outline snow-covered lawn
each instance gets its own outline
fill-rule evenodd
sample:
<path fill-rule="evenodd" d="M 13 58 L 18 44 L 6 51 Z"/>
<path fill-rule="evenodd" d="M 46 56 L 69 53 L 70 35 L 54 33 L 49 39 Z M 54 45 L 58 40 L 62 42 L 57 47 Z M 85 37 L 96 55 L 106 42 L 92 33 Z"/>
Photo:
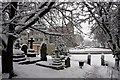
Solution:
<path fill-rule="evenodd" d="M 116 77 L 117 78 L 119 76 L 117 71 L 114 70 L 110 67 L 105 66 L 101 66 L 101 54 L 91 54 L 91 66 L 85 63 L 83 67 L 83 69 L 80 69 L 79 65 L 79 61 L 84 60 L 82 61 L 86 61 L 87 59 L 87 55 L 89 54 L 71 54 L 70 56 L 71 62 L 71 66 L 72 67 L 66 68 L 63 70 L 55 70 L 50 68 L 39 66 L 35 64 L 23 65 L 19 65 L 18 63 L 14 63 L 14 72 L 19 76 L 14 77 L 17 78 L 111 78 L 111 75 L 113 72 L 113 76 L 112 77 Z M 111 64 L 115 64 L 114 59 L 112 54 L 105 54 L 105 60 L 109 62 Z M 46 56 L 50 59 L 51 58 L 50 56 Z M 3 75 L 3 77 L 6 77 L 6 75 Z"/>
<path fill-rule="evenodd" d="M 88 55 L 71 55 L 71 67 L 67 68 L 66 68 L 63 70 L 56 70 L 49 68 L 44 67 L 33 64 L 25 65 L 18 65 L 18 63 L 14 63 L 14 69 L 15 73 L 19 76 L 14 77 L 17 78 L 110 78 L 111 76 L 110 70 L 111 72 L 112 70 L 112 69 L 105 66 L 100 66 L 100 55 L 92 55 L 92 64 L 91 66 L 85 63 L 85 66 L 84 64 L 83 69 L 80 69 L 78 61 L 81 60 L 86 60 L 86 56 Z M 111 60 L 113 60 L 115 59 L 111 59 L 112 58 L 112 55 L 107 55 L 109 54 L 105 55 L 106 57 L 106 60 L 111 61 L 113 62 L 115 62 Z M 117 73 L 118 75 L 118 73 L 114 71 L 114 74 L 116 74 L 112 77 L 118 77 Z M 108 57 L 109 57 L 108 60 L 107 58 Z M 4 75 L 3 76 L 4 78 Z"/>
<path fill-rule="evenodd" d="M 78 63 L 77 61 L 73 61 L 71 62 L 72 66 L 63 70 L 56 70 L 49 68 L 39 66 L 33 65 L 35 64 L 27 65 L 20 65 L 14 64 L 16 65 L 15 68 L 15 72 L 18 76 L 15 78 L 109 78 L 110 76 L 108 75 L 106 67 L 92 66 L 90 66 L 86 64 L 84 65 L 83 69 L 80 69 L 79 65 L 78 67 Z"/>
<path fill-rule="evenodd" d="M 87 48 L 83 49 L 69 49 L 69 52 L 72 53 L 111 53 L 113 52 L 109 49 L 97 48 Z"/>
<path fill-rule="evenodd" d="M 91 64 L 94 65 L 100 66 L 101 64 L 101 54 L 91 54 Z M 80 60 L 86 61 L 87 59 L 88 54 L 72 54 L 71 57 L 71 59 L 77 61 L 82 61 Z M 114 64 L 115 62 L 113 61 L 115 61 L 112 54 L 105 54 L 104 57 L 105 57 L 105 61 L 107 61 Z"/>

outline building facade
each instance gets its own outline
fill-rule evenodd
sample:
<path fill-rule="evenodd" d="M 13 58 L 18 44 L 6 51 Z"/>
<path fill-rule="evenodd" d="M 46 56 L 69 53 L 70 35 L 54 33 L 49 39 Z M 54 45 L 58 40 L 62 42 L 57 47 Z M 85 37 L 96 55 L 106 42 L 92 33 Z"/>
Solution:
<path fill-rule="evenodd" d="M 62 36 L 61 36 L 63 40 L 65 45 L 68 47 L 72 47 L 76 46 L 76 41 L 75 37 L 73 24 L 69 22 L 66 26 L 54 26 L 55 29 L 51 28 L 48 30 L 54 32 L 58 31 L 56 32 L 58 32 L 62 34 L 64 35 Z M 50 36 L 49 38 L 49 42 L 52 43 L 56 44 L 55 43 L 55 41 L 56 41 L 58 37 L 56 36 Z M 56 31 L 55 30 L 56 28 Z"/>
<path fill-rule="evenodd" d="M 34 42 L 33 46 L 36 51 L 39 52 L 40 50 L 41 43 L 45 40 L 48 46 L 48 53 L 51 53 L 53 49 L 54 49 L 56 45 L 56 39 L 57 41 L 58 37 L 62 37 L 63 41 L 67 48 L 68 47 L 75 47 L 77 43 L 76 40 L 74 32 L 74 28 L 72 23 L 69 22 L 66 26 L 55 26 L 56 31 L 57 30 L 56 32 L 53 28 L 49 28 L 48 31 L 51 32 L 55 32 L 63 34 L 63 36 L 59 36 L 51 35 L 44 34 L 38 31 L 34 30 L 26 31 L 28 30 L 23 31 L 20 35 L 20 39 L 19 39 L 21 44 L 28 44 L 28 38 L 29 40 L 32 36 L 34 39 L 34 40 L 33 44 Z"/>

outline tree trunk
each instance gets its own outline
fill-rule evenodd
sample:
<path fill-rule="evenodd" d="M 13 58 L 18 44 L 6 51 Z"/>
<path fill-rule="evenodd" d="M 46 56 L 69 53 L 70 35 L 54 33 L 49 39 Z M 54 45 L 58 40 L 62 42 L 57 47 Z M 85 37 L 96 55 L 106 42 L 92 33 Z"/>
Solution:
<path fill-rule="evenodd" d="M 120 67 L 119 69 L 120 63 L 120 41 L 119 43 L 120 39 L 120 2 L 118 5 L 117 18 L 117 22 L 118 20 L 117 24 L 118 32 L 117 30 L 117 35 L 115 35 L 116 37 L 115 36 L 116 40 L 116 44 L 115 42 L 116 46 L 115 59 L 115 66 L 119 71 Z"/>
<path fill-rule="evenodd" d="M 8 39 L 6 47 L 3 48 L 6 48 L 2 50 L 2 73 L 12 73 L 13 71 L 13 57 L 12 59 L 13 53 L 13 45 L 15 38 L 13 34 L 15 30 L 14 27 L 15 29 L 15 25 L 11 24 L 9 24 L 9 30 L 8 35 Z M 11 2 L 12 7 L 11 5 L 10 8 L 8 10 L 10 14 L 9 15 L 9 19 L 11 19 L 15 16 L 15 12 L 16 12 L 15 8 L 17 8 L 17 2 Z"/>
<path fill-rule="evenodd" d="M 13 58 L 12 60 L 13 52 L 13 47 L 14 39 L 12 38 L 15 38 L 11 35 L 9 35 L 8 40 L 8 42 L 6 50 L 2 50 L 2 73 L 9 73 L 13 71 Z"/>

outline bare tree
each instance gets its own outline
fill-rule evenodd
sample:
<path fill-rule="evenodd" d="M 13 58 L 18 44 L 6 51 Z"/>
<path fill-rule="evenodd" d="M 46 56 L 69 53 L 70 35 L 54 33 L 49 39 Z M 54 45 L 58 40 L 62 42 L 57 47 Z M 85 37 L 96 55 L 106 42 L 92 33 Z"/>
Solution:
<path fill-rule="evenodd" d="M 20 33 L 25 30 L 25 29 L 30 28 L 37 30 L 44 33 L 45 34 L 54 35 L 58 35 L 58 36 L 62 34 L 63 33 L 52 33 L 44 31 L 40 29 L 41 26 L 37 28 L 36 26 L 35 28 L 36 23 L 46 27 L 47 29 L 48 27 L 48 25 L 53 28 L 56 32 L 60 32 L 53 27 L 56 25 L 61 25 L 58 23 L 62 21 L 62 26 L 67 25 L 68 22 L 70 22 L 80 31 L 81 31 L 79 27 L 81 26 L 78 23 L 79 19 L 78 16 L 80 15 L 78 11 L 78 13 L 75 13 L 79 5 L 79 3 L 69 3 L 61 2 L 63 3 L 58 3 L 52 0 L 48 0 L 50 1 L 42 2 L 10 2 L 2 3 L 2 27 L 2 42 L 3 46 L 2 55 L 2 72 L 5 73 L 12 73 L 13 71 L 12 57 L 13 51 L 13 45 L 14 41 L 18 38 Z M 69 27 L 66 27 L 68 31 L 68 33 L 71 33 L 69 29 Z M 77 4 L 74 6 L 72 5 Z M 54 3 L 54 7 L 53 5 Z M 74 33 L 73 31 L 72 33 Z M 71 36 L 70 34 L 69 36 Z M 72 8 L 69 8 L 70 7 Z"/>
<path fill-rule="evenodd" d="M 3 46 L 2 59 L 2 72 L 5 73 L 9 73 L 13 72 L 12 58 L 13 50 L 13 45 L 14 41 L 18 38 L 20 33 L 26 29 L 29 28 L 42 32 L 45 34 L 61 36 L 65 37 L 66 35 L 72 37 L 73 39 L 72 35 L 68 35 L 71 33 L 75 33 L 69 30 L 69 27 L 67 27 L 67 23 L 70 22 L 72 26 L 73 26 L 77 29 L 80 34 L 84 32 L 81 31 L 81 23 L 86 22 L 90 23 L 91 27 L 94 28 L 93 31 L 98 27 L 104 32 L 104 36 L 108 39 L 107 41 L 109 44 L 113 53 L 113 54 L 117 57 L 115 58 L 120 60 L 119 54 L 120 55 L 120 31 L 119 24 L 120 24 L 119 20 L 120 21 L 119 17 L 120 17 L 119 13 L 120 8 L 119 3 L 111 2 L 56 2 L 53 0 L 48 0 L 50 1 L 42 2 L 12 2 L 2 3 L 3 8 L 2 9 L 2 24 L 3 28 L 2 33 L 2 42 Z M 61 32 L 56 29 L 55 26 L 59 26 L 61 25 L 64 30 L 64 26 L 66 28 L 68 33 L 65 35 L 61 30 Z M 44 26 L 44 27 L 48 28 L 52 27 L 54 32 L 58 32 L 57 33 L 47 32 L 42 30 L 40 25 Z M 36 27 L 37 24 L 40 27 Z M 8 68 L 9 66 L 10 68 L 10 69 Z M 14 15 L 13 13 L 14 11 Z M 116 23 L 117 21 L 117 25 Z"/>
<path fill-rule="evenodd" d="M 83 6 L 84 8 L 87 7 L 87 9 L 85 11 L 89 13 L 85 16 L 88 16 L 88 21 L 94 25 L 90 26 L 94 28 L 93 31 L 99 27 L 103 32 L 103 33 L 107 40 L 106 40 L 108 43 L 110 47 L 113 52 L 114 57 L 115 55 L 116 63 L 116 67 L 119 67 L 120 53 L 120 47 L 119 47 L 120 45 L 119 40 L 120 42 L 120 37 L 118 36 L 119 34 L 119 20 L 118 20 L 120 15 L 119 12 L 119 2 L 83 2 Z"/>
<path fill-rule="evenodd" d="M 2 73 L 10 73 L 10 79 L 13 75 L 14 77 L 13 70 L 13 62 L 12 58 L 13 52 L 13 45 L 14 41 L 18 38 L 20 33 L 29 27 L 30 27 L 36 23 L 39 19 L 40 18 L 50 11 L 51 7 L 54 5 L 55 1 L 50 0 L 46 2 L 8 2 L 2 3 L 3 8 L 2 11 L 3 16 L 2 17 L 3 21 L 2 26 L 3 26 L 2 31 L 2 42 L 3 46 L 2 55 Z"/>

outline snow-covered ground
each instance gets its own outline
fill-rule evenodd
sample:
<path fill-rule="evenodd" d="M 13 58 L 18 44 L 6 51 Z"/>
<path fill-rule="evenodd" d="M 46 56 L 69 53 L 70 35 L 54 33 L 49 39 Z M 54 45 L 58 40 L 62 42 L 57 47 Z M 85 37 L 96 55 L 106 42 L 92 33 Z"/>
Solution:
<path fill-rule="evenodd" d="M 86 48 L 82 49 L 69 49 L 69 52 L 72 53 L 111 53 L 113 52 L 109 49 L 97 48 Z"/>
<path fill-rule="evenodd" d="M 91 65 L 95 65 L 100 66 L 101 64 L 101 54 L 91 54 Z M 87 59 L 88 54 L 71 54 L 71 59 L 77 61 L 82 61 L 80 60 L 86 61 Z M 113 61 L 115 61 L 112 54 L 105 54 L 104 57 L 105 57 L 105 61 L 107 61 L 114 64 L 115 62 Z"/>
<path fill-rule="evenodd" d="M 91 65 L 89 65 L 85 63 L 83 67 L 83 69 L 80 69 L 79 65 L 79 61 L 83 60 L 86 61 L 87 59 L 87 55 L 89 54 L 72 54 L 70 55 L 71 63 L 71 67 L 67 68 L 66 68 L 63 70 L 56 70 L 49 68 L 44 67 L 36 65 L 37 64 L 21 65 L 17 64 L 19 63 L 14 63 L 14 72 L 19 76 L 14 77 L 17 78 L 111 78 L 111 74 L 112 76 L 113 77 L 118 78 L 120 75 L 119 73 L 118 75 L 118 71 L 115 70 L 110 67 L 104 66 L 99 65 L 101 64 L 101 54 L 91 54 Z M 110 64 L 114 64 L 114 59 L 112 54 L 105 54 L 105 60 L 109 62 Z M 3 77 L 7 77 L 9 75 L 5 75 L 4 73 Z M 49 58 L 50 58 L 50 56 L 46 56 Z"/>
<path fill-rule="evenodd" d="M 14 69 L 15 73 L 19 76 L 14 77 L 17 78 L 110 78 L 111 76 L 111 74 L 112 68 L 109 68 L 105 66 L 100 66 L 100 61 L 99 63 L 100 56 L 98 55 L 92 55 L 92 64 L 91 66 L 85 63 L 85 66 L 84 64 L 83 69 L 80 69 L 78 61 L 81 60 L 86 60 L 86 55 L 71 55 L 71 67 L 67 68 L 66 68 L 63 70 L 56 70 L 49 68 L 44 67 L 35 65 L 36 64 L 24 65 L 19 65 L 16 63 L 14 63 Z M 113 60 L 115 59 L 110 59 L 111 58 L 112 58 L 112 55 L 106 55 L 106 57 L 109 62 L 109 60 L 113 62 L 114 62 Z M 118 77 L 118 72 L 114 71 L 114 73 L 113 77 Z M 3 75 L 3 77 L 6 77 L 6 75 Z M 108 59 L 107 57 L 109 57 Z"/>

